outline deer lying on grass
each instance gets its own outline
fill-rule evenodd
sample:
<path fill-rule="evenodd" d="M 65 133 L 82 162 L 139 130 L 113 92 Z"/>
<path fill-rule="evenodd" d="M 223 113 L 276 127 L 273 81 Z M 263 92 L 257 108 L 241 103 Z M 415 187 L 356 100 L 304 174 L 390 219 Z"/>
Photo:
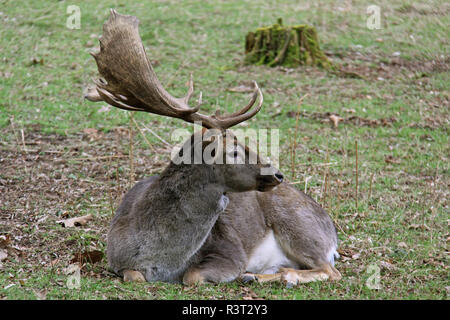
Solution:
<path fill-rule="evenodd" d="M 241 278 L 245 281 L 283 281 L 291 285 L 317 280 L 338 280 L 342 276 L 333 266 L 337 247 L 337 234 L 332 221 L 328 215 L 314 200 L 283 181 L 283 175 L 256 157 L 256 163 L 251 164 L 252 151 L 236 142 L 236 138 L 227 129 L 254 116 L 261 108 L 263 100 L 261 91 L 255 83 L 252 99 L 243 109 L 228 116 L 207 116 L 198 112 L 199 106 L 189 108 L 188 103 L 193 93 L 193 82 L 191 77 L 187 95 L 183 98 L 175 98 L 164 89 L 157 78 L 147 57 L 138 32 L 138 18 L 131 16 L 121 15 L 112 10 L 100 41 L 101 52 L 94 54 L 100 75 L 104 78 L 85 97 L 92 101 L 104 101 L 113 106 L 126 110 L 143 111 L 180 119 L 189 122 L 201 121 L 204 128 L 198 141 L 193 136 L 185 142 L 185 146 L 159 176 L 151 177 L 136 184 L 125 196 L 111 223 L 107 238 L 107 255 L 110 268 L 126 281 L 182 281 L 186 284 L 226 282 Z M 217 161 L 192 164 L 193 157 L 199 152 L 203 155 L 208 149 L 213 151 L 210 156 Z M 272 175 L 262 175 L 261 168 L 271 168 Z M 187 149 L 189 161 L 179 161 L 181 156 L 185 160 Z"/>

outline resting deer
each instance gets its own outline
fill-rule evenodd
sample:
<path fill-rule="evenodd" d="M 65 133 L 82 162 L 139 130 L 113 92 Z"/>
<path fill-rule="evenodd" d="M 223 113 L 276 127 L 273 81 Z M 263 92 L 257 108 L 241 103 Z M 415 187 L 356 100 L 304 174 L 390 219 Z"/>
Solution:
<path fill-rule="evenodd" d="M 112 10 L 109 20 L 105 23 L 100 41 L 100 52 L 94 54 L 100 74 L 104 80 L 99 80 L 85 97 L 92 101 L 104 101 L 113 106 L 126 110 L 143 111 L 193 122 L 201 122 L 204 129 L 200 134 L 203 139 L 195 140 L 195 135 L 186 141 L 185 146 L 171 161 L 160 176 L 151 177 L 136 184 L 125 196 L 111 223 L 107 238 L 107 254 L 110 269 L 127 281 L 182 281 L 186 284 L 227 282 L 240 278 L 246 281 L 284 281 L 291 285 L 317 280 L 340 280 L 340 274 L 334 267 L 337 245 L 337 234 L 333 223 L 328 215 L 314 200 L 283 181 L 283 175 L 256 156 L 256 163 L 248 162 L 255 154 L 247 148 L 236 142 L 236 138 L 227 129 L 255 116 L 261 108 L 263 101 L 262 93 L 256 83 L 250 103 L 239 111 L 227 116 L 199 114 L 199 106 L 191 108 L 188 104 L 193 92 L 192 75 L 187 95 L 183 98 L 175 98 L 164 89 L 157 78 L 147 57 L 138 32 L 138 18 L 131 16 L 121 15 Z M 199 152 L 203 154 L 211 149 L 212 163 L 202 159 L 200 164 L 192 164 L 193 157 Z M 261 174 L 263 168 L 271 169 L 272 175 Z M 187 150 L 189 161 L 179 161 Z"/>

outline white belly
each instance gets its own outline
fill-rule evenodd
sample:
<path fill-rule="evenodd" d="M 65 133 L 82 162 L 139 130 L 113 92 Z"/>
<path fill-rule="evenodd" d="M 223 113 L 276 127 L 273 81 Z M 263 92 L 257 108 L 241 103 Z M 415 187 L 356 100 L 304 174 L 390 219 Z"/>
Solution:
<path fill-rule="evenodd" d="M 286 256 L 275 238 L 274 234 L 272 230 L 271 230 L 262 241 L 255 248 L 251 254 L 248 262 L 246 270 L 247 272 L 263 274 L 272 274 L 277 272 L 280 267 L 285 267 L 298 268 L 297 264 L 288 258 Z"/>

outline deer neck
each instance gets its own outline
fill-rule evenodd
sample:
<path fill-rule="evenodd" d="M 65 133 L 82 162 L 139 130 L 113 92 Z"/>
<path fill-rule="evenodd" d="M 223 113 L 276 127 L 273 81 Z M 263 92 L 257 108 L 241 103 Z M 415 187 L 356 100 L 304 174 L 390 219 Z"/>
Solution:
<path fill-rule="evenodd" d="M 171 163 L 164 171 L 161 175 L 159 181 L 159 186 L 163 191 L 164 195 L 170 197 L 173 201 L 177 201 L 185 207 L 191 204 L 202 213 L 206 215 L 213 213 L 225 191 L 223 180 L 216 172 L 213 166 L 204 164 L 176 165 Z M 199 203 L 204 205 L 199 205 Z"/>
<path fill-rule="evenodd" d="M 224 186 L 217 177 L 213 168 L 209 165 L 175 165 L 171 163 L 163 172 L 155 184 L 155 188 L 148 195 L 148 206 L 155 208 L 164 208 L 153 212 L 145 219 L 148 227 L 153 229 L 160 235 L 171 234 L 163 240 L 165 248 L 169 248 L 170 254 L 164 263 L 166 269 L 182 271 L 187 267 L 195 254 L 201 247 L 207 238 L 219 215 L 227 207 L 228 199 L 224 194 Z"/>

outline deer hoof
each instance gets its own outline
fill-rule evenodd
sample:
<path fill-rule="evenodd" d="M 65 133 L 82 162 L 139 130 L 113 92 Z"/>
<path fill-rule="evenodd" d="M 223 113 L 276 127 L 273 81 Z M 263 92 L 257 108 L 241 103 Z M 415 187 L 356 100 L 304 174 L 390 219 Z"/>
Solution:
<path fill-rule="evenodd" d="M 198 270 L 190 270 L 184 274 L 183 278 L 183 282 L 184 284 L 189 286 L 192 285 L 201 284 L 205 283 L 205 280 Z"/>
<path fill-rule="evenodd" d="M 146 280 L 142 273 L 138 271 L 132 270 L 125 270 L 123 273 L 123 281 L 126 282 L 146 282 Z"/>
<path fill-rule="evenodd" d="M 244 283 L 256 282 L 258 281 L 257 277 L 253 274 L 249 273 L 246 273 L 241 276 L 241 281 Z"/>

